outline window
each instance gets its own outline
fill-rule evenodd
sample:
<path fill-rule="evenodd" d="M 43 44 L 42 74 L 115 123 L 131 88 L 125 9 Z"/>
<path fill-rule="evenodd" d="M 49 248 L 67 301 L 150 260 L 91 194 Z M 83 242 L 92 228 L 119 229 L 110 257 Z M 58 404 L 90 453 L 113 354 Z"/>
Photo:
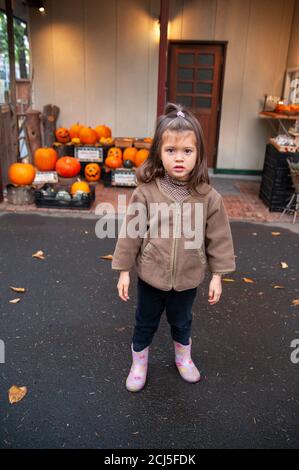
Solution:
<path fill-rule="evenodd" d="M 14 29 L 15 51 L 15 61 L 16 79 L 28 79 L 29 77 L 30 58 L 29 51 L 29 43 L 27 26 L 26 22 L 18 18 L 14 17 Z M 7 26 L 7 20 L 6 13 L 0 9 L 0 102 L 4 102 L 4 92 L 9 89 L 9 66 L 8 49 Z"/>

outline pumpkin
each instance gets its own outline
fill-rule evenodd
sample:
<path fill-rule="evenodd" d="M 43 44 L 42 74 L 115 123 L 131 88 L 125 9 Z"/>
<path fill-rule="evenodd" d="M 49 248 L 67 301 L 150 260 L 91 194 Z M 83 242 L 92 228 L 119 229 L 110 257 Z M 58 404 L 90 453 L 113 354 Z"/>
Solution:
<path fill-rule="evenodd" d="M 56 170 L 59 176 L 70 178 L 75 176 L 78 175 L 81 169 L 81 165 L 79 161 L 75 158 L 73 157 L 66 156 L 58 159 L 56 165 Z"/>
<path fill-rule="evenodd" d="M 107 157 L 115 157 L 122 161 L 122 150 L 118 147 L 111 147 L 108 152 Z"/>
<path fill-rule="evenodd" d="M 73 183 L 70 191 L 73 196 L 77 191 L 82 191 L 86 193 L 88 193 L 90 192 L 90 188 L 88 184 L 89 183 L 87 183 L 83 181 L 78 181 L 74 183 Z"/>
<path fill-rule="evenodd" d="M 101 137 L 99 141 L 101 144 L 108 145 L 112 144 L 114 140 L 112 137 Z"/>
<path fill-rule="evenodd" d="M 81 143 L 79 138 L 77 137 L 73 137 L 71 142 L 76 145 L 80 144 Z"/>
<path fill-rule="evenodd" d="M 49 148 L 45 147 L 46 148 L 39 148 L 35 151 L 34 156 L 34 163 L 38 170 L 43 171 L 51 171 L 55 170 L 56 162 L 58 158 L 58 154 L 57 153 L 53 148 Z"/>
<path fill-rule="evenodd" d="M 68 143 L 71 139 L 70 134 L 68 130 L 68 129 L 61 127 L 57 129 L 55 133 L 57 141 L 61 143 Z"/>
<path fill-rule="evenodd" d="M 99 125 L 95 127 L 96 134 L 97 132 L 98 139 L 101 139 L 102 137 L 107 138 L 111 138 L 112 134 L 111 130 L 108 126 L 104 125 Z"/>
<path fill-rule="evenodd" d="M 109 168 L 114 169 L 118 168 L 122 166 L 122 160 L 117 157 L 118 156 L 110 155 L 112 156 L 107 156 L 107 158 L 105 160 L 105 165 Z"/>
<path fill-rule="evenodd" d="M 101 174 L 101 170 L 100 166 L 96 163 L 90 163 L 86 165 L 84 172 L 86 181 L 92 182 L 93 181 L 98 181 L 100 178 Z"/>
<path fill-rule="evenodd" d="M 74 124 L 71 126 L 69 131 L 71 139 L 76 138 L 80 137 L 79 136 L 80 131 L 84 126 L 78 123 Z"/>
<path fill-rule="evenodd" d="M 141 166 L 148 157 L 149 155 L 149 151 L 146 149 L 141 149 L 136 153 L 135 160 L 135 166 L 137 167 Z"/>
<path fill-rule="evenodd" d="M 9 167 L 8 174 L 9 180 L 15 185 L 25 186 L 26 185 L 31 185 L 34 180 L 36 172 L 36 170 L 33 165 L 32 165 L 28 163 L 14 163 Z"/>
<path fill-rule="evenodd" d="M 144 142 L 150 143 L 154 140 L 150 137 L 146 137 L 145 139 L 144 137 Z"/>
<path fill-rule="evenodd" d="M 133 168 L 134 164 L 132 160 L 128 159 L 126 159 L 125 161 L 124 159 L 123 166 L 125 168 L 129 168 L 129 169 Z"/>
<path fill-rule="evenodd" d="M 124 151 L 123 155 L 123 159 L 126 160 L 131 160 L 135 165 L 135 158 L 137 153 L 137 149 L 134 147 L 127 147 Z"/>
<path fill-rule="evenodd" d="M 89 145 L 93 145 L 97 142 L 98 138 L 98 136 L 95 130 L 90 127 L 82 127 L 79 133 L 79 138 L 81 143 Z"/>

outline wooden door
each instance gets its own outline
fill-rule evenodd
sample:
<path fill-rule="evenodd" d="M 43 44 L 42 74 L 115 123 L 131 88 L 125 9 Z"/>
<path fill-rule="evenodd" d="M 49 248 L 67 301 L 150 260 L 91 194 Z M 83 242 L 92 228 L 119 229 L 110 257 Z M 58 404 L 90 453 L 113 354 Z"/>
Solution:
<path fill-rule="evenodd" d="M 168 101 L 181 104 L 195 114 L 203 129 L 206 143 L 209 168 L 214 168 L 216 165 L 219 123 L 219 114 L 221 102 L 221 93 L 224 57 L 224 45 L 214 44 L 173 41 L 170 41 L 168 55 L 168 93 L 167 97 Z"/>

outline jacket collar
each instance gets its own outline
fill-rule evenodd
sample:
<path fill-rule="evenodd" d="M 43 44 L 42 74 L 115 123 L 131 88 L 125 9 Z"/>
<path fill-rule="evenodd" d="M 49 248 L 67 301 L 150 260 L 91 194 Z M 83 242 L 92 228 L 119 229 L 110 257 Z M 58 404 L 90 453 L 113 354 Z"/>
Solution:
<path fill-rule="evenodd" d="M 200 194 L 193 192 L 195 191 L 191 190 L 191 194 L 187 196 L 183 199 L 183 202 L 193 198 L 197 199 L 207 194 L 211 191 L 212 187 L 207 183 L 201 182 L 197 189 L 199 193 Z M 163 190 L 160 183 L 160 178 L 156 177 L 158 178 L 155 178 L 155 182 L 160 192 L 164 195 L 169 199 L 173 201 L 177 202 L 175 198 L 174 198 Z"/>

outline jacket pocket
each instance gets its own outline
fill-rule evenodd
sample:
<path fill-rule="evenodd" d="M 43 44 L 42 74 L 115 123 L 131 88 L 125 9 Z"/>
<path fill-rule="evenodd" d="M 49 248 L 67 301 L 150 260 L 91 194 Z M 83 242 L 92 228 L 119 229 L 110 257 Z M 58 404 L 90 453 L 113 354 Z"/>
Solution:
<path fill-rule="evenodd" d="M 198 248 L 200 249 L 197 249 L 197 251 L 199 255 L 200 259 L 203 264 L 206 264 L 207 262 L 207 261 L 206 257 L 202 248 Z"/>
<path fill-rule="evenodd" d="M 150 241 L 145 245 L 145 246 L 142 252 L 141 253 L 141 259 L 143 259 L 148 254 L 152 247 L 152 245 Z"/>

